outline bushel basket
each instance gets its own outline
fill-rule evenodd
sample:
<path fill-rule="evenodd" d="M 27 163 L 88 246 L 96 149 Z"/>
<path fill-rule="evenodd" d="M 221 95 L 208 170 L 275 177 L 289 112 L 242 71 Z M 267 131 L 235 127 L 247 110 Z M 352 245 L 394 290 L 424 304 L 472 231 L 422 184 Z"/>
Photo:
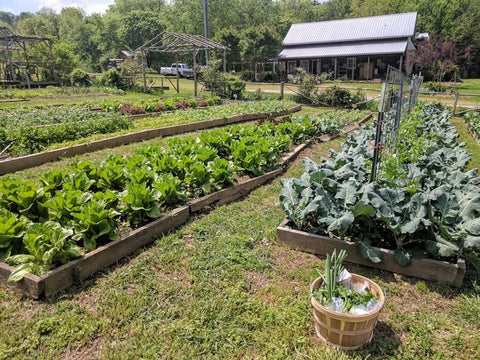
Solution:
<path fill-rule="evenodd" d="M 324 342 L 331 344 L 343 350 L 353 350 L 361 347 L 370 342 L 373 336 L 373 331 L 376 324 L 378 316 L 383 306 L 385 298 L 381 288 L 374 282 L 364 277 L 357 274 L 352 274 L 351 282 L 363 284 L 368 281 L 371 292 L 378 297 L 379 305 L 375 310 L 367 314 L 357 315 L 336 312 L 328 309 L 322 305 L 311 295 L 311 303 L 313 307 L 313 311 L 316 333 Z M 310 289 L 311 293 L 319 289 L 323 282 L 322 276 L 312 282 Z"/>

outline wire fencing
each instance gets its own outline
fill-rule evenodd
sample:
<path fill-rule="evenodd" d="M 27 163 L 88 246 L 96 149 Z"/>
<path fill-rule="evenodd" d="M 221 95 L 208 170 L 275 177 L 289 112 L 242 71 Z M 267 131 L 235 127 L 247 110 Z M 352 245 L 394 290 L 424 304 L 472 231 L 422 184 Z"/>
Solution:
<path fill-rule="evenodd" d="M 398 138 L 399 127 L 402 119 L 407 116 L 416 104 L 418 100 L 419 90 L 424 78 L 420 76 L 413 76 L 411 79 L 406 77 L 402 72 L 393 67 L 389 66 L 387 70 L 387 76 L 382 88 L 377 119 L 375 123 L 376 129 L 374 143 L 373 147 L 374 151 L 372 161 L 372 167 L 370 181 L 374 182 L 377 178 L 381 162 L 382 155 L 386 152 L 391 153 L 396 153 Z"/>

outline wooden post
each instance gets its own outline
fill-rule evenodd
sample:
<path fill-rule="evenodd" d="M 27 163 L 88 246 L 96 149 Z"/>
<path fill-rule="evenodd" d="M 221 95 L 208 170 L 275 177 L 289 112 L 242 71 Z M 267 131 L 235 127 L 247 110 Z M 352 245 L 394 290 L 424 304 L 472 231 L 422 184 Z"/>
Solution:
<path fill-rule="evenodd" d="M 453 108 L 453 115 L 455 115 L 456 114 L 456 110 L 459 96 L 459 94 L 457 91 L 455 94 L 455 98 Z"/>
<path fill-rule="evenodd" d="M 399 68 L 400 72 L 402 72 L 403 60 L 403 55 L 401 55 L 399 63 Z"/>
<path fill-rule="evenodd" d="M 145 66 L 146 59 L 146 55 L 143 49 L 142 52 L 142 67 L 143 85 L 145 94 L 147 92 L 146 75 L 146 64 Z"/>
<path fill-rule="evenodd" d="M 354 78 L 354 74 L 356 66 L 356 59 L 355 57 L 355 62 L 353 67 L 352 68 L 352 75 L 351 79 L 353 82 Z"/>
<path fill-rule="evenodd" d="M 223 71 L 225 74 L 227 70 L 226 67 L 226 51 L 224 48 L 223 53 Z"/>
<path fill-rule="evenodd" d="M 177 87 L 176 91 L 177 89 L 177 95 L 179 92 L 179 79 L 180 75 L 178 67 L 178 59 L 176 59 L 176 77 Z"/>
<path fill-rule="evenodd" d="M 335 58 L 334 63 L 334 79 L 337 79 L 337 58 Z"/>
<path fill-rule="evenodd" d="M 367 65 L 367 79 L 365 80 L 370 80 L 370 56 L 368 56 Z"/>
<path fill-rule="evenodd" d="M 194 96 L 196 99 L 197 95 L 197 82 L 196 65 L 196 60 L 197 50 L 194 49 L 193 52 L 193 68 L 194 86 Z"/>
<path fill-rule="evenodd" d="M 284 97 L 284 89 L 285 83 L 282 81 L 280 85 L 280 99 L 283 99 Z"/>

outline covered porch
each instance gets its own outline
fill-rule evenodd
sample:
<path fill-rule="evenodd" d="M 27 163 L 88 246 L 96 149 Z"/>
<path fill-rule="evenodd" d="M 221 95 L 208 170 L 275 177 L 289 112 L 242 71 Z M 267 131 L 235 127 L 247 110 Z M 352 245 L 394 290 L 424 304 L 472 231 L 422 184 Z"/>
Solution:
<path fill-rule="evenodd" d="M 308 73 L 316 75 L 327 74 L 331 79 L 352 80 L 369 80 L 385 78 L 387 71 L 389 65 L 399 69 L 405 70 L 404 62 L 405 60 L 403 54 L 398 55 L 386 54 L 382 55 L 376 54 L 374 55 L 330 57 L 318 58 L 290 59 L 282 61 L 286 65 L 282 68 L 286 69 L 285 77 L 296 73 L 297 68 L 302 68 Z"/>

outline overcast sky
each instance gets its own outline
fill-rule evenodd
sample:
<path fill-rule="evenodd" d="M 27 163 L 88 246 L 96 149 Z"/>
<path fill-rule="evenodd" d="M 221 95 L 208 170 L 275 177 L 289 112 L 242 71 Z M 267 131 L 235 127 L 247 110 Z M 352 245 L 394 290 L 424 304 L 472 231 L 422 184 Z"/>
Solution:
<path fill-rule="evenodd" d="M 38 11 L 44 7 L 52 9 L 57 12 L 61 11 L 62 8 L 67 7 L 78 7 L 86 11 L 87 14 L 98 13 L 103 13 L 107 10 L 109 5 L 113 4 L 115 0 L 0 0 L 0 11 L 6 11 L 17 15 L 22 12 L 31 12 L 33 13 Z"/>

